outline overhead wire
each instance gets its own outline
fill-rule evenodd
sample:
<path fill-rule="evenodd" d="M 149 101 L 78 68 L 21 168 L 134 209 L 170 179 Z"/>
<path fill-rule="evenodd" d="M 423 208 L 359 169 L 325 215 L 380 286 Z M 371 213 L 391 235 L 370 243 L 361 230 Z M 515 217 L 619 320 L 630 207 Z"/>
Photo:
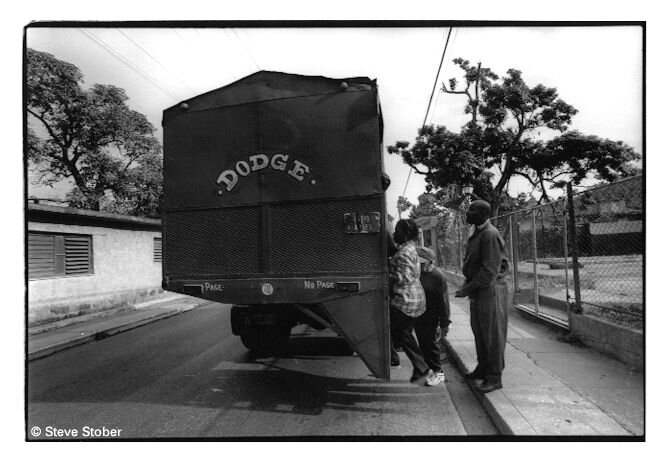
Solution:
<path fill-rule="evenodd" d="M 235 36 L 233 36 L 233 33 L 231 29 L 227 28 L 223 28 L 223 32 L 227 38 L 230 42 L 235 42 L 240 40 Z M 250 70 L 251 73 L 255 73 L 256 70 L 247 63 L 243 66 L 248 70 Z"/>
<path fill-rule="evenodd" d="M 177 101 L 182 99 L 174 94 L 145 72 L 131 63 L 120 53 L 110 46 L 104 41 L 86 29 L 80 29 L 84 36 L 116 58 L 128 67 L 144 78 L 149 81 L 159 89 Z"/>
<path fill-rule="evenodd" d="M 432 123 L 434 121 L 434 117 L 436 112 L 439 107 L 439 100 L 443 93 L 437 93 L 436 97 L 435 102 L 431 109 L 431 114 L 428 120 L 429 123 Z M 453 32 L 453 36 L 450 42 L 450 49 L 452 52 L 458 39 L 459 30 L 457 27 Z M 447 34 L 445 31 L 442 37 L 445 41 Z"/>
<path fill-rule="evenodd" d="M 426 111 L 425 115 L 421 129 L 425 126 L 432 101 L 434 94 L 439 78 L 448 46 L 453 28 L 450 26 L 448 33 L 438 69 L 435 77 L 435 81 L 433 85 L 431 94 L 428 102 Z M 413 171 L 414 170 L 410 166 L 402 195 L 404 197 Z"/>
<path fill-rule="evenodd" d="M 432 88 L 432 92 L 428 103 L 425 115 L 422 126 L 425 126 L 433 97 L 435 92 L 443 64 L 451 34 L 453 28 L 449 28 L 449 33 L 444 47 L 439 66 L 438 70 L 435 77 L 435 81 Z"/>
<path fill-rule="evenodd" d="M 190 92 L 193 94 L 197 93 L 192 89 L 177 76 L 168 69 L 158 60 L 151 54 L 134 40 L 128 35 L 120 29 L 116 29 L 133 44 L 143 52 L 155 62 L 164 70 L 173 77 L 180 83 Z"/>
<path fill-rule="evenodd" d="M 434 115 L 438 106 L 441 93 L 438 93 L 435 99 L 435 102 L 431 109 L 431 111 L 430 116 L 428 120 L 430 124 L 434 121 Z"/>
<path fill-rule="evenodd" d="M 242 46 L 242 47 L 249 58 L 253 63 L 258 71 L 261 70 L 259 66 L 248 49 L 246 45 L 235 29 L 231 29 L 232 32 L 235 36 Z M 247 36 L 248 38 L 248 33 Z"/>

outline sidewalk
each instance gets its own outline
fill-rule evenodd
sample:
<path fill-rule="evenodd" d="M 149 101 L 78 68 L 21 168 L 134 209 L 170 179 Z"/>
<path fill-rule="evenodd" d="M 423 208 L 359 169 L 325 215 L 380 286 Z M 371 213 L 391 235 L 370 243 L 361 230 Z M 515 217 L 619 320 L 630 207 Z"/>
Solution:
<path fill-rule="evenodd" d="M 62 350 L 110 336 L 185 312 L 207 302 L 207 301 L 177 294 L 165 293 L 164 297 L 134 305 L 131 310 L 109 315 L 102 314 L 91 317 L 77 317 L 34 327 L 28 328 L 28 361 L 44 357 Z"/>
<path fill-rule="evenodd" d="M 549 326 L 529 320 L 513 309 L 510 313 L 505 357 L 506 365 L 503 377 L 503 388 L 486 394 L 475 392 L 502 435 L 534 436 L 644 436 L 644 386 L 643 373 L 630 370 L 626 365 L 586 347 L 559 341 L 560 334 Z M 463 374 L 476 368 L 476 356 L 474 339 L 469 322 L 469 311 L 451 300 L 452 328 L 448 335 L 447 345 L 450 356 Z"/>

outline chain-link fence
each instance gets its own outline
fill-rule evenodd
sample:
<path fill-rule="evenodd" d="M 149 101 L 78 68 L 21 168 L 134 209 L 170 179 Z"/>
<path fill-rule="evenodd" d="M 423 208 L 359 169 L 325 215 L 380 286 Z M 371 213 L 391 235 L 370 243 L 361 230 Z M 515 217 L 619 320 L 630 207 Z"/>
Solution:
<path fill-rule="evenodd" d="M 641 328 L 643 321 L 643 264 L 644 256 L 643 211 L 643 182 L 640 176 L 580 192 L 573 196 L 573 204 L 567 199 L 500 216 L 491 220 L 504 237 L 511 270 L 510 281 L 515 305 L 540 317 L 568 328 L 570 312 L 595 315 L 609 321 L 634 328 Z M 459 213 L 451 226 L 437 237 L 439 261 L 448 270 L 460 273 L 470 229 L 464 222 L 463 213 Z"/>
<path fill-rule="evenodd" d="M 643 320 L 643 268 L 645 243 L 643 227 L 644 206 L 643 201 L 643 181 L 641 177 L 635 177 L 618 182 L 580 192 L 573 196 L 574 221 L 576 233 L 576 254 L 578 258 L 580 296 L 579 307 L 584 313 L 598 316 L 628 326 L 641 327 Z"/>
<path fill-rule="evenodd" d="M 566 217 L 564 200 L 497 217 L 493 222 L 504 236 L 506 244 L 507 253 L 511 266 L 514 304 L 518 307 L 563 326 L 568 327 L 570 289 L 573 285 L 573 278 L 571 274 L 568 254 Z"/>

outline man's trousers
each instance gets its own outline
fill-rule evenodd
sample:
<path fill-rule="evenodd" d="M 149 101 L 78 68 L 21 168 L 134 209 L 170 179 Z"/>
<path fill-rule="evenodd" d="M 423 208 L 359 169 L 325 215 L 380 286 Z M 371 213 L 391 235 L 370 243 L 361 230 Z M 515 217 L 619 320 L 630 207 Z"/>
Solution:
<path fill-rule="evenodd" d="M 501 383 L 501 377 L 504 366 L 504 354 L 507 332 L 507 309 L 508 291 L 506 282 L 502 279 L 495 282 L 492 286 L 478 289 L 470 296 L 470 321 L 475 340 L 478 364 L 476 371 L 485 375 L 488 381 Z"/>

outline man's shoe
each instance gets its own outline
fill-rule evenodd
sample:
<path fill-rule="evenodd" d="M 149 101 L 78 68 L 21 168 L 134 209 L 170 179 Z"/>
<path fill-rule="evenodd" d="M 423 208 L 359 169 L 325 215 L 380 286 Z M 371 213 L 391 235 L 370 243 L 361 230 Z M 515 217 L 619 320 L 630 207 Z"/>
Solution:
<path fill-rule="evenodd" d="M 502 388 L 502 383 L 500 382 L 496 382 L 484 381 L 477 387 L 476 387 L 479 392 L 483 393 L 487 393 Z"/>
<path fill-rule="evenodd" d="M 481 380 L 485 379 L 485 375 L 484 373 L 477 370 L 473 370 L 475 371 L 465 374 L 465 379 L 470 380 Z"/>
<path fill-rule="evenodd" d="M 399 360 L 395 361 L 396 360 L 392 360 L 391 363 L 391 367 L 396 368 L 401 368 L 401 365 Z"/>

